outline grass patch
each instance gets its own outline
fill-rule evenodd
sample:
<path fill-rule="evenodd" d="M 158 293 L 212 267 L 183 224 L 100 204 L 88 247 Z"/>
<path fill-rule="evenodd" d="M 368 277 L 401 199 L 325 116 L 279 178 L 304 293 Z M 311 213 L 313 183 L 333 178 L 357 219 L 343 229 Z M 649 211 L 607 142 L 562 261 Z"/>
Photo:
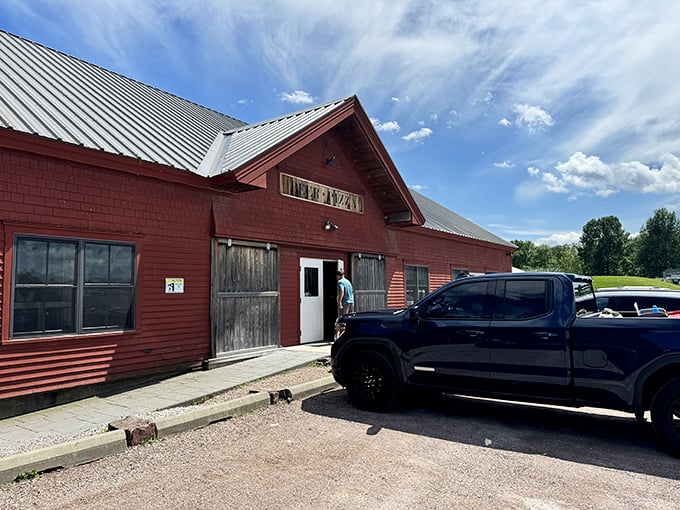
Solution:
<path fill-rule="evenodd" d="M 600 288 L 609 287 L 634 286 L 651 286 L 662 287 L 676 290 L 680 290 L 680 286 L 664 280 L 660 278 L 649 278 L 633 276 L 593 276 L 593 285 L 596 290 Z"/>
<path fill-rule="evenodd" d="M 20 473 L 16 478 L 15 481 L 20 481 L 31 480 L 39 477 L 40 475 L 39 471 L 34 470 L 33 471 Z"/>

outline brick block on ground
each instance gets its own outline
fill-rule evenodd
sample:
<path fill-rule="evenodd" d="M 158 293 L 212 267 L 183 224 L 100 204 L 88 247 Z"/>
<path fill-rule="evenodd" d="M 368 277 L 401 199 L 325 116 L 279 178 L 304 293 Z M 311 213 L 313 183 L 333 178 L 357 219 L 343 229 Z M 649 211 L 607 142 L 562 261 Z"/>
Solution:
<path fill-rule="evenodd" d="M 109 431 L 118 430 L 124 430 L 128 447 L 145 443 L 147 441 L 157 437 L 157 429 L 156 425 L 152 420 L 136 417 L 128 416 L 126 418 L 109 423 Z"/>

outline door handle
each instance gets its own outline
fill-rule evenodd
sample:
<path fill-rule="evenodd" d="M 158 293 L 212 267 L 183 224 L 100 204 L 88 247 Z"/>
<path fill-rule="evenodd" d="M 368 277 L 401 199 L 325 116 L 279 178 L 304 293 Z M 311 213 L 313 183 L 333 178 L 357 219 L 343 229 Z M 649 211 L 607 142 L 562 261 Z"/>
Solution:
<path fill-rule="evenodd" d="M 532 336 L 542 340 L 547 340 L 558 337 L 558 334 L 553 332 L 533 332 Z"/>
<path fill-rule="evenodd" d="M 467 337 L 474 338 L 480 337 L 484 336 L 484 332 L 480 330 L 466 330 L 463 332 Z"/>

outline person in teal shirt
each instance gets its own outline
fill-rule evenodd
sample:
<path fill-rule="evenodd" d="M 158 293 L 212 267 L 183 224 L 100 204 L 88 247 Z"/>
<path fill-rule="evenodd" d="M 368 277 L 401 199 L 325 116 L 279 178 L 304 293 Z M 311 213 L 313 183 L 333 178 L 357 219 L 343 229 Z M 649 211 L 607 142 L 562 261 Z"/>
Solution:
<path fill-rule="evenodd" d="M 354 311 L 354 302 L 353 287 L 350 281 L 344 277 L 344 273 L 341 269 L 336 272 L 336 277 L 338 284 L 338 292 L 337 296 L 338 306 L 338 316 L 353 313 Z"/>

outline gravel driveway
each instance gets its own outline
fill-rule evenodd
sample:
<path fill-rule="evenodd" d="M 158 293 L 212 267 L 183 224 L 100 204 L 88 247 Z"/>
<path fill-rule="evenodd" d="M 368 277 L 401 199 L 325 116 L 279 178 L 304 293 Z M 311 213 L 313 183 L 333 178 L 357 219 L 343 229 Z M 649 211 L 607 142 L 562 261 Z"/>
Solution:
<path fill-rule="evenodd" d="M 557 510 L 564 509 L 677 509 L 680 498 L 680 461 L 660 450 L 651 432 L 630 418 L 451 397 L 408 406 L 389 414 L 365 413 L 350 406 L 342 389 L 288 404 L 284 403 L 145 446 L 135 447 L 118 456 L 6 486 L 0 492 L 0 508 L 81 509 L 139 508 L 164 509 L 230 508 L 249 509 L 402 509 L 448 508 Z"/>

